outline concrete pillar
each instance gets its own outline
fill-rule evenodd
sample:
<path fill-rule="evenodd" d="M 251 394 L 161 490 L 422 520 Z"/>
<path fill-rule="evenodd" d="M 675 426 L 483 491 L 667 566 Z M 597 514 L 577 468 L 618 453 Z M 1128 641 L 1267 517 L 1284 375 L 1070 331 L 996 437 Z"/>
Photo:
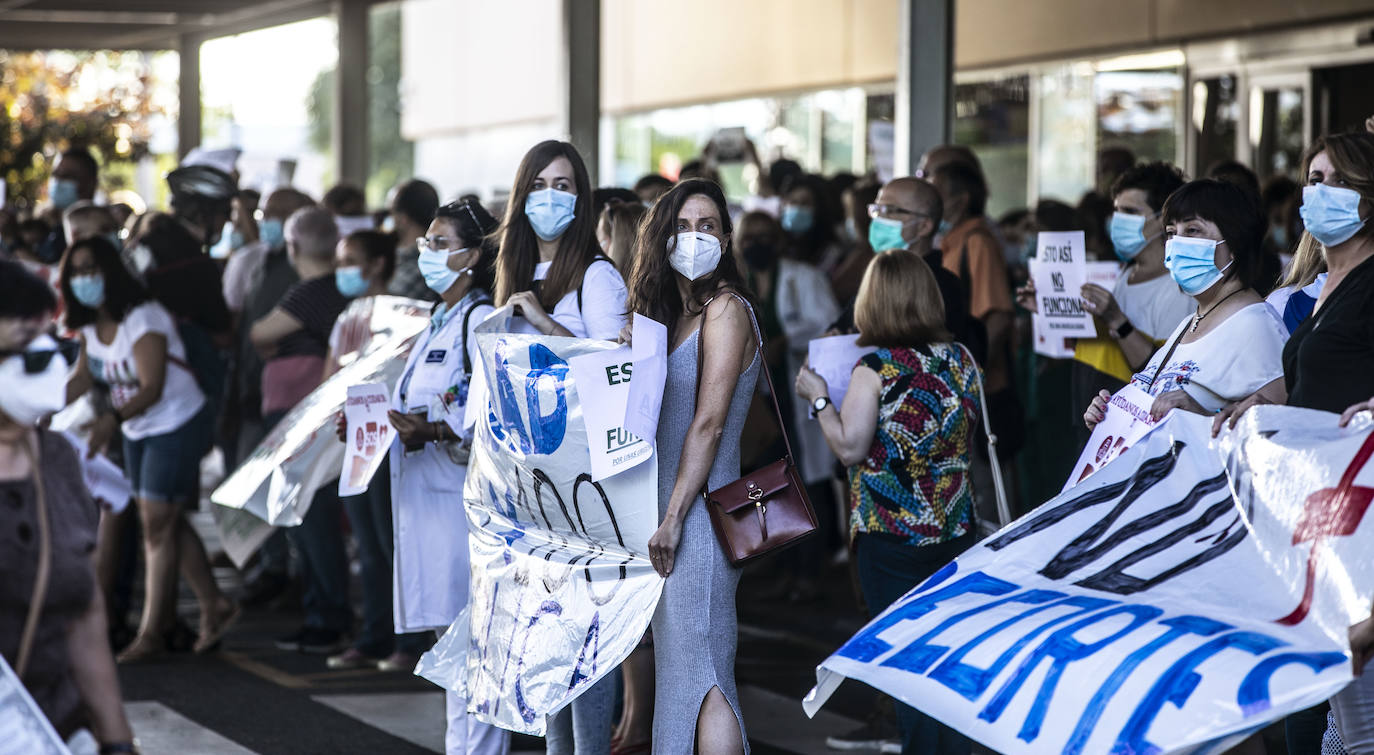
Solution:
<path fill-rule="evenodd" d="M 332 144 L 335 168 L 335 179 L 365 187 L 369 172 L 369 117 L 367 72 L 369 64 L 369 4 L 364 0 L 334 0 L 333 11 L 337 23 L 338 59 L 334 83 L 334 105 L 332 117 Z"/>
<path fill-rule="evenodd" d="M 183 157 L 192 149 L 201 144 L 202 136 L 201 90 L 200 83 L 200 51 L 204 38 L 196 34 L 182 34 L 179 40 L 179 83 L 178 150 L 178 157 Z"/>
<path fill-rule="evenodd" d="M 564 56 L 562 98 L 563 129 L 569 140 L 580 152 L 590 174 L 591 184 L 594 188 L 598 185 L 598 171 L 600 164 L 600 48 L 601 0 L 563 0 L 563 52 Z"/>
<path fill-rule="evenodd" d="M 895 102 L 895 139 L 894 172 L 897 176 L 913 174 L 923 152 L 935 145 L 950 142 L 952 137 L 954 16 L 955 0 L 899 0 L 899 56 Z"/>

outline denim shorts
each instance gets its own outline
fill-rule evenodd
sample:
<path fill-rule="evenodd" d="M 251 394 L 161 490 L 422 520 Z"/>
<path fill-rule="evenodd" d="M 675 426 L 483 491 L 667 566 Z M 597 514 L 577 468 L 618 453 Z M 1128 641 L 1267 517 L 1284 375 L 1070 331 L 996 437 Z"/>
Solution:
<path fill-rule="evenodd" d="M 192 508 L 198 505 L 200 490 L 200 461 L 209 452 L 213 439 L 213 409 L 208 401 L 194 417 L 172 432 L 134 440 L 123 438 L 124 467 L 135 497 L 163 503 L 179 503 Z"/>

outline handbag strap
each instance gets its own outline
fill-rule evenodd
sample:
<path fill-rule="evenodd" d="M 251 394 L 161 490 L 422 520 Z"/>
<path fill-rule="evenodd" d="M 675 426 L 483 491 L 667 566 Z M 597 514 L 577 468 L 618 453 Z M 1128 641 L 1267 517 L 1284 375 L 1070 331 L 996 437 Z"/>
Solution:
<path fill-rule="evenodd" d="M 770 398 L 781 435 L 783 439 L 788 459 L 794 458 L 790 443 L 777 399 L 777 393 L 765 355 L 762 335 L 750 306 L 742 297 L 731 291 L 726 291 L 726 295 L 733 297 L 741 303 L 750 314 L 751 323 L 756 337 L 755 341 L 760 362 L 760 369 L 764 374 L 768 384 Z M 706 309 L 717 296 L 713 296 L 702 305 L 702 321 L 698 333 L 696 388 L 696 397 L 698 404 L 703 360 L 702 336 L 706 322 Z"/>
<path fill-rule="evenodd" d="M 40 465 L 41 453 L 39 446 L 41 440 L 35 431 L 34 436 L 25 439 L 23 446 L 30 461 L 36 495 L 39 538 L 39 559 L 27 616 L 24 623 L 14 669 L 17 676 L 22 679 L 25 673 L 31 652 L 50 579 L 52 554 L 51 535 L 42 470 Z"/>
<path fill-rule="evenodd" d="M 993 481 L 1000 527 L 1004 527 L 1011 522 L 1011 516 L 997 451 L 997 437 L 992 431 L 989 411 L 981 371 L 969 350 L 961 343 L 956 343 L 973 368 L 974 379 L 977 383 L 980 404 L 987 440 L 987 446 Z"/>

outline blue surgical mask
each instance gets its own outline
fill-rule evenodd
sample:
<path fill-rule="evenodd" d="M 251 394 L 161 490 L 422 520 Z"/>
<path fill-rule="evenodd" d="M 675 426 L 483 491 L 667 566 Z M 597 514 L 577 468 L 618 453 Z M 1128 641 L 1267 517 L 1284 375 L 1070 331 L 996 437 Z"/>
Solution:
<path fill-rule="evenodd" d="M 273 218 L 269 218 L 262 220 L 259 224 L 259 231 L 260 239 L 270 248 L 274 249 L 283 245 L 285 241 L 284 236 L 284 226 L 283 221 Z"/>
<path fill-rule="evenodd" d="M 54 206 L 64 211 L 79 200 L 79 189 L 76 181 L 69 179 L 60 179 L 55 177 L 50 179 L 48 187 L 49 197 Z"/>
<path fill-rule="evenodd" d="M 1146 247 L 1149 241 L 1144 234 L 1144 228 L 1147 218 L 1142 215 L 1129 214 L 1120 212 L 1114 212 L 1109 223 L 1109 234 L 1117 256 L 1124 262 L 1130 262 Z"/>
<path fill-rule="evenodd" d="M 948 221 L 949 220 L 942 219 L 939 224 L 937 230 L 937 235 L 943 238 L 945 236 L 953 229 L 953 224 Z"/>
<path fill-rule="evenodd" d="M 844 230 L 845 237 L 849 242 L 858 241 L 858 234 L 856 220 L 852 217 L 845 217 Z"/>
<path fill-rule="evenodd" d="M 1282 251 L 1287 251 L 1290 246 L 1290 239 L 1287 227 L 1281 226 L 1274 226 L 1271 230 L 1271 236 L 1275 245 Z"/>
<path fill-rule="evenodd" d="M 875 253 L 879 253 L 895 249 L 903 248 L 907 246 L 902 234 L 903 222 L 894 219 L 877 217 L 871 220 L 868 236 L 868 240 Z"/>
<path fill-rule="evenodd" d="M 346 266 L 335 269 L 335 278 L 336 286 L 341 295 L 351 299 L 360 296 L 366 291 L 368 284 L 367 280 L 363 277 L 361 266 Z"/>
<path fill-rule="evenodd" d="M 544 241 L 551 241 L 560 237 L 570 225 L 575 216 L 576 194 L 551 188 L 531 192 L 527 197 L 525 204 L 525 213 L 537 236 Z"/>
<path fill-rule="evenodd" d="M 1322 184 L 1304 186 L 1302 204 L 1299 211 L 1307 231 L 1326 247 L 1337 246 L 1350 239 L 1363 228 L 1367 221 L 1359 216 L 1360 194 L 1354 190 Z"/>
<path fill-rule="evenodd" d="M 83 306 L 93 309 L 99 308 L 105 300 L 105 283 L 103 277 L 99 275 L 81 275 L 70 278 L 70 284 L 73 295 Z"/>
<path fill-rule="evenodd" d="M 227 221 L 226 222 L 220 236 L 220 240 L 210 247 L 209 252 L 209 256 L 213 259 L 224 259 L 228 258 L 235 247 L 235 241 L 233 228 L 231 223 Z M 241 241 L 241 234 L 239 238 Z"/>
<path fill-rule="evenodd" d="M 1215 246 L 1225 242 L 1202 238 L 1175 236 L 1165 243 L 1165 264 L 1174 280 L 1183 292 L 1191 296 L 1195 296 L 1206 291 L 1223 279 L 1225 271 L 1234 263 L 1234 259 L 1222 269 L 1218 269 L 1215 264 Z"/>
<path fill-rule="evenodd" d="M 801 235 L 810 231 L 814 224 L 814 215 L 813 210 L 807 207 L 792 205 L 787 205 L 782 209 L 781 224 L 784 230 L 793 235 Z"/>
<path fill-rule="evenodd" d="M 457 271 L 448 268 L 448 258 L 452 255 L 467 252 L 466 248 L 452 251 L 446 250 L 420 250 L 417 264 L 428 287 L 436 293 L 442 295 L 468 270 Z"/>

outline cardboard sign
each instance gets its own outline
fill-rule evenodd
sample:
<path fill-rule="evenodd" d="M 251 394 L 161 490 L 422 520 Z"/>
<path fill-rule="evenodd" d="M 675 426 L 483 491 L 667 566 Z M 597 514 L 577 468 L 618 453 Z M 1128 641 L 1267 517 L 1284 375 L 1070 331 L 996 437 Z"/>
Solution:
<path fill-rule="evenodd" d="M 589 405 L 570 363 L 583 355 L 617 353 L 606 361 L 626 360 L 628 350 L 606 341 L 493 332 L 505 317 L 495 317 L 476 329 L 488 389 L 484 415 L 476 424 L 464 495 L 469 524 L 471 591 L 467 609 L 420 664 L 419 672 L 447 689 L 465 693 L 470 716 L 513 731 L 542 735 L 550 717 L 618 666 L 638 644 L 656 608 L 663 584 L 647 557 L 647 542 L 658 526 L 656 458 L 597 482 L 589 471 L 589 437 L 585 415 L 603 409 Z"/>
<path fill-rule="evenodd" d="M 804 708 L 812 715 L 846 676 L 863 680 L 1002 753 L 1153 753 L 1222 752 L 1270 723 L 1329 698 L 1352 680 L 1347 627 L 1369 616 L 1369 595 L 1374 592 L 1374 526 L 1366 515 L 1374 473 L 1374 425 L 1366 416 L 1341 429 L 1333 413 L 1265 405 L 1246 412 L 1236 430 L 1212 440 L 1211 418 L 1177 411 L 1113 463 L 975 546 L 898 600 L 821 664 Z"/>
<path fill-rule="evenodd" d="M 1085 309 L 1080 293 L 1087 276 L 1085 263 L 1084 234 L 1080 231 L 1055 233 L 1043 232 L 1038 234 L 1036 262 L 1032 269 L 1038 312 L 1045 334 L 1052 337 L 1095 337 L 1096 331 L 1091 314 Z"/>
<path fill-rule="evenodd" d="M 851 378 L 853 369 L 862 357 L 873 352 L 874 347 L 857 346 L 858 334 L 819 338 L 811 340 L 808 345 L 808 361 L 810 368 L 826 381 L 829 397 L 837 409 L 841 409 Z"/>
<path fill-rule="evenodd" d="M 667 374 L 668 336 L 666 325 L 635 312 L 632 317 L 632 352 L 635 379 L 630 383 L 623 423 L 628 431 L 654 444 Z"/>
<path fill-rule="evenodd" d="M 1095 427 L 1072 472 L 1062 490 L 1073 487 L 1123 454 L 1158 424 L 1149 414 L 1154 398 L 1134 384 L 1128 384 L 1115 394 L 1108 403 L 1104 419 Z"/>
<path fill-rule="evenodd" d="M 372 478 L 384 459 L 394 431 L 386 414 L 391 405 L 389 391 L 385 383 L 370 383 L 348 387 L 344 411 L 346 421 L 345 454 L 340 475 L 338 491 L 340 496 L 358 495 L 366 491 Z"/>

